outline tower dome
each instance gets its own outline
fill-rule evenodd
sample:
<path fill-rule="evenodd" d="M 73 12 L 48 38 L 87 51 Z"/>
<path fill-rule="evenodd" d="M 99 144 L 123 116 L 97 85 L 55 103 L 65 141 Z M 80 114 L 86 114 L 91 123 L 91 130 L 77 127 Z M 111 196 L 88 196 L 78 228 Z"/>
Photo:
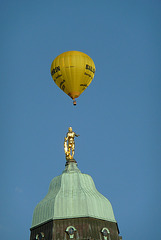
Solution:
<path fill-rule="evenodd" d="M 108 199 L 104 197 L 101 193 L 98 192 L 92 179 L 89 175 L 81 173 L 77 166 L 77 163 L 73 161 L 68 163 L 65 168 L 62 174 L 56 177 L 51 181 L 48 193 L 45 197 L 36 207 L 34 211 L 32 223 L 32 228 L 51 220 L 62 219 L 82 218 L 87 217 L 103 220 L 116 223 L 116 222 L 111 204 Z"/>

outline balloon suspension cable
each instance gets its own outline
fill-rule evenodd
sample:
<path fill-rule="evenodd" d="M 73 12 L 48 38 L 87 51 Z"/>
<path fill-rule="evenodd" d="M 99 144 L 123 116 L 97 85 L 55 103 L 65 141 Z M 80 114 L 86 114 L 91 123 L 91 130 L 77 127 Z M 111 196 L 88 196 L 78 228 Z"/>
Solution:
<path fill-rule="evenodd" d="M 75 99 L 73 99 L 73 105 L 76 106 L 76 104 L 77 104 Z"/>

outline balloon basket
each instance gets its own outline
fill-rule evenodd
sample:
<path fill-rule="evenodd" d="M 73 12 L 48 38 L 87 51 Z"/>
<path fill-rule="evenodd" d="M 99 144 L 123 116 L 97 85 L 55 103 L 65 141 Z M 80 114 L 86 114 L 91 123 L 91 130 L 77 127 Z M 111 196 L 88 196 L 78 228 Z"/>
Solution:
<path fill-rule="evenodd" d="M 76 104 L 76 100 L 73 100 L 73 105 L 76 106 L 77 102 Z"/>

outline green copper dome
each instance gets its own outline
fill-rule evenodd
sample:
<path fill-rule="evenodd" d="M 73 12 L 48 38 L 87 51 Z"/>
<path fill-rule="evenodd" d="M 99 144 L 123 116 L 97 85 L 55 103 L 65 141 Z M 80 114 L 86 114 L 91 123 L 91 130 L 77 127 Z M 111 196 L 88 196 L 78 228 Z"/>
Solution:
<path fill-rule="evenodd" d="M 36 226 L 49 220 L 56 219 L 76 218 L 83 217 L 91 217 L 95 218 L 109 221 L 116 222 L 113 211 L 112 207 L 108 199 L 107 199 L 101 194 L 97 190 L 91 177 L 86 174 L 82 174 L 78 168 L 76 163 L 70 162 L 66 167 L 62 174 L 62 175 L 56 177 L 51 181 L 48 193 L 44 199 L 36 206 L 33 216 L 32 227 Z"/>

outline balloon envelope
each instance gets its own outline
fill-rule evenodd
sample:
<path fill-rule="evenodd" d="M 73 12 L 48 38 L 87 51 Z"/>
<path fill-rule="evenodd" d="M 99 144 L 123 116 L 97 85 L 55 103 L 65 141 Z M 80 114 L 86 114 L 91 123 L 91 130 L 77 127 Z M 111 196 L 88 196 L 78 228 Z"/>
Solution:
<path fill-rule="evenodd" d="M 54 81 L 61 90 L 62 90 L 74 100 L 79 97 L 82 92 L 87 88 L 93 79 L 94 78 L 95 70 L 95 66 L 93 61 L 89 56 L 84 53 L 77 51 L 70 51 L 63 53 L 56 57 L 54 61 L 52 62 L 51 67 L 51 74 Z"/>

